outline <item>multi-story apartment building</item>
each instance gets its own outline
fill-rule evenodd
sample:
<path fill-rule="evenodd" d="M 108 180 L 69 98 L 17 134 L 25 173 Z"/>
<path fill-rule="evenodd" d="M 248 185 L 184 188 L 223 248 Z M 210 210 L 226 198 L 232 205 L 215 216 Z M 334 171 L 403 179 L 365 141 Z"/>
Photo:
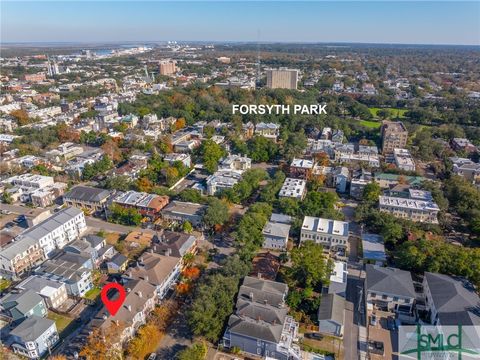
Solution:
<path fill-rule="evenodd" d="M 220 170 L 209 176 L 206 180 L 207 188 L 207 194 L 212 196 L 223 190 L 232 188 L 236 184 L 241 180 L 241 174 L 237 171 L 224 170 Z"/>
<path fill-rule="evenodd" d="M 283 360 L 301 360 L 300 348 L 294 343 L 298 340 L 298 331 L 299 325 L 288 313 L 288 308 L 285 303 L 288 290 L 288 285 L 264 279 L 246 276 L 238 294 L 235 313 L 230 316 L 223 340 L 223 345 L 228 348 L 238 347 L 242 351 L 264 358 Z"/>
<path fill-rule="evenodd" d="M 152 252 L 146 252 L 140 256 L 135 266 L 128 269 L 123 276 L 124 279 L 129 279 L 142 280 L 147 282 L 151 285 L 155 287 L 155 292 L 157 296 L 157 302 L 163 299 L 180 276 L 182 265 L 182 258 L 177 256 L 163 255 Z"/>
<path fill-rule="evenodd" d="M 262 123 L 258 123 L 255 127 L 255 134 L 263 136 L 276 142 L 279 135 L 280 127 L 280 125 L 273 123 L 268 123 L 260 122 Z"/>
<path fill-rule="evenodd" d="M 46 207 L 52 204 L 55 199 L 63 194 L 67 184 L 59 182 L 55 183 L 53 177 L 33 174 L 21 174 L 23 175 L 13 176 L 1 182 L 4 184 L 9 184 L 13 186 L 6 190 L 14 201 L 29 202 L 38 207 Z"/>
<path fill-rule="evenodd" d="M 223 169 L 228 170 L 243 172 L 251 168 L 251 159 L 245 156 L 235 155 L 228 155 L 228 156 L 221 160 L 220 164 L 219 165 L 219 169 Z"/>
<path fill-rule="evenodd" d="M 168 162 L 171 166 L 172 165 L 177 161 L 178 161 L 182 162 L 184 166 L 190 168 L 192 164 L 190 154 L 182 153 L 170 153 L 165 155 L 163 160 Z"/>
<path fill-rule="evenodd" d="M 275 250 L 279 251 L 286 250 L 288 241 L 289 233 L 291 225 L 287 224 L 269 221 L 265 225 L 262 231 L 262 233 L 264 240 L 263 244 L 263 248 Z"/>
<path fill-rule="evenodd" d="M 400 169 L 406 171 L 415 171 L 415 163 L 413 158 L 409 151 L 406 149 L 394 148 L 394 154 L 393 152 L 395 165 Z"/>
<path fill-rule="evenodd" d="M 165 61 L 160 61 L 159 66 L 159 71 L 160 75 L 171 75 L 176 73 L 176 64 L 174 61 L 164 60 Z"/>
<path fill-rule="evenodd" d="M 267 79 L 267 87 L 273 89 L 281 88 L 284 89 L 297 89 L 297 86 L 299 71 L 295 69 L 266 69 Z"/>
<path fill-rule="evenodd" d="M 133 208 L 138 209 L 139 213 L 152 219 L 158 218 L 162 209 L 169 203 L 169 196 L 161 196 L 153 194 L 143 193 L 145 192 L 128 191 L 128 192 L 121 194 L 114 199 L 113 203 L 126 208 Z"/>
<path fill-rule="evenodd" d="M 302 179 L 286 178 L 278 195 L 280 197 L 290 197 L 301 200 L 305 197 L 306 193 L 306 181 Z"/>
<path fill-rule="evenodd" d="M 405 198 L 386 196 L 379 196 L 379 210 L 383 212 L 387 212 L 398 218 L 404 218 L 415 222 L 434 223 L 438 223 L 438 213 L 440 210 L 437 204 L 431 200 L 424 200 L 413 198 Z"/>
<path fill-rule="evenodd" d="M 322 245 L 328 249 L 337 249 L 341 248 L 345 249 L 348 247 L 349 227 L 349 223 L 347 222 L 321 218 L 305 216 L 301 229 L 300 240 L 301 242 L 310 240 Z"/>
<path fill-rule="evenodd" d="M 61 249 L 68 243 L 76 239 L 86 230 L 86 226 L 84 214 L 81 210 L 73 207 L 69 207 L 58 212 L 36 225 L 28 229 L 16 237 L 15 241 L 4 248 L 0 252 L 0 271 L 5 274 L 12 277 L 16 277 L 48 258 L 52 255 L 55 249 Z"/>
<path fill-rule="evenodd" d="M 55 162 L 65 161 L 83 153 L 83 148 L 74 144 L 75 143 L 68 142 L 60 144 L 57 148 L 47 152 L 46 155 L 47 158 Z"/>
<path fill-rule="evenodd" d="M 452 171 L 457 175 L 463 177 L 474 184 L 480 183 L 480 163 L 476 163 L 466 158 L 451 157 L 452 158 L 448 158 L 453 162 L 453 167 Z"/>
<path fill-rule="evenodd" d="M 124 301 L 117 313 L 113 317 L 104 306 L 90 323 L 92 327 L 107 331 L 113 326 L 117 326 L 122 325 L 122 330 L 118 340 L 122 343 L 134 336 L 139 327 L 145 324 L 149 313 L 154 309 L 156 302 L 156 291 L 155 287 L 146 281 L 140 279 L 138 280 L 130 280 L 124 284 L 126 291 L 126 296 Z"/>
<path fill-rule="evenodd" d="M 291 161 L 289 172 L 290 170 L 290 176 L 295 178 L 299 178 L 307 180 L 310 178 L 314 166 L 314 162 L 312 160 L 306 159 L 299 159 L 295 158 Z"/>
<path fill-rule="evenodd" d="M 423 290 L 425 297 L 425 304 L 426 310 L 430 316 L 429 320 L 431 324 L 441 326 L 456 326 L 460 325 L 467 326 L 480 326 L 480 316 L 478 312 L 478 307 L 480 303 L 480 299 L 473 285 L 464 279 L 447 275 L 435 273 L 425 272 L 423 283 Z"/>
<path fill-rule="evenodd" d="M 451 145 L 454 150 L 457 151 L 464 151 L 468 153 L 471 153 L 477 151 L 477 147 L 471 143 L 469 139 L 463 138 L 453 138 L 451 141 Z"/>
<path fill-rule="evenodd" d="M 106 207 L 107 201 L 110 195 L 110 191 L 103 189 L 96 188 L 84 186 L 76 186 L 67 193 L 63 195 L 63 200 L 65 204 L 81 209 L 85 210 L 92 213 L 104 211 Z"/>
<path fill-rule="evenodd" d="M 365 292 L 366 302 L 381 310 L 392 311 L 409 315 L 412 313 L 414 303 L 416 296 L 410 272 L 395 268 L 376 266 L 378 265 L 367 264 L 366 269 Z"/>
<path fill-rule="evenodd" d="M 255 126 L 252 122 L 248 122 L 244 124 L 242 124 L 243 138 L 246 139 L 250 139 L 254 134 Z"/>
<path fill-rule="evenodd" d="M 407 143 L 408 136 L 408 132 L 404 124 L 401 122 L 384 121 L 382 125 L 381 131 L 382 141 L 382 150 L 383 154 L 392 154 L 395 148 L 405 148 Z"/>
<path fill-rule="evenodd" d="M 203 217 L 208 206 L 189 202 L 173 201 L 162 210 L 162 216 L 165 220 L 169 221 L 178 222 L 183 222 L 188 221 L 194 226 L 201 226 L 203 222 Z"/>

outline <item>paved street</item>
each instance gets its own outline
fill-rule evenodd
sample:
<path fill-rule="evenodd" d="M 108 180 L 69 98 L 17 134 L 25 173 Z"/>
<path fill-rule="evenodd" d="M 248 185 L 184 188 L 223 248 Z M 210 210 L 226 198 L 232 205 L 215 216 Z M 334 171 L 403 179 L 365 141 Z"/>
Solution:
<path fill-rule="evenodd" d="M 364 273 L 362 272 L 360 264 L 353 262 L 349 262 L 348 267 L 349 274 L 347 280 L 345 318 L 344 341 L 344 349 L 345 359 L 358 359 L 358 341 L 359 325 L 365 325 L 365 308 L 363 293 Z"/>
<path fill-rule="evenodd" d="M 110 223 L 100 219 L 94 218 L 86 215 L 86 223 L 88 227 L 93 228 L 98 231 L 103 230 L 107 232 L 128 233 L 137 228 L 134 227 L 125 226 L 123 225 Z M 155 233 L 155 231 L 148 229 L 142 229 L 143 232 L 150 232 Z"/>
<path fill-rule="evenodd" d="M 26 207 L 17 205 L 13 205 L 0 203 L 0 210 L 5 210 L 10 211 L 15 214 L 22 215 L 27 213 L 33 209 Z"/>

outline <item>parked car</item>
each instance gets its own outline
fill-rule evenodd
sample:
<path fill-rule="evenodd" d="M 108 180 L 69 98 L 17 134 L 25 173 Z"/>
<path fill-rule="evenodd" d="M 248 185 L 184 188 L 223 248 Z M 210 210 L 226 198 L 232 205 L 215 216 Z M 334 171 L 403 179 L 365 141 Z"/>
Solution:
<path fill-rule="evenodd" d="M 305 336 L 307 338 L 318 340 L 321 340 L 323 336 L 318 333 L 306 333 Z"/>
<path fill-rule="evenodd" d="M 370 352 L 376 354 L 380 355 L 384 355 L 384 344 L 383 342 L 375 341 L 369 341 L 368 345 L 369 349 Z"/>
<path fill-rule="evenodd" d="M 376 326 L 377 324 L 377 318 L 376 314 L 372 314 L 370 318 L 370 325 L 372 326 Z"/>
<path fill-rule="evenodd" d="M 396 331 L 397 329 L 396 322 L 394 318 L 393 317 L 389 317 L 387 320 L 387 326 L 390 331 Z"/>

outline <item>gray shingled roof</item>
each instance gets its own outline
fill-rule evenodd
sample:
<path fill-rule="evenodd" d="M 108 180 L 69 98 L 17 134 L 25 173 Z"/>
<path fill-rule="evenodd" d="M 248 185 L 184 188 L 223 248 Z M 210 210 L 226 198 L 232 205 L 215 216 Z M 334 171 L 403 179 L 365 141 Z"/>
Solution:
<path fill-rule="evenodd" d="M 280 308 L 268 305 L 261 304 L 252 302 L 241 298 L 237 300 L 236 309 L 236 314 L 242 317 L 246 317 L 257 320 L 261 320 L 270 324 L 274 324 L 283 323 L 288 312 L 287 307 L 282 307 Z"/>
<path fill-rule="evenodd" d="M 46 260 L 36 271 L 41 274 L 47 274 L 57 276 L 62 278 L 66 283 L 70 280 L 77 281 L 81 279 L 84 272 L 90 272 L 91 270 L 85 268 L 79 264 L 61 260 L 60 259 Z"/>
<path fill-rule="evenodd" d="M 366 264 L 366 278 L 365 287 L 367 291 L 370 291 L 411 298 L 415 298 L 416 296 L 410 272 L 394 268 L 376 266 L 371 264 Z"/>
<path fill-rule="evenodd" d="M 343 325 L 344 321 L 345 300 L 341 296 L 334 294 L 326 294 L 322 295 L 321 302 L 318 312 L 318 320 L 333 320 L 338 323 Z"/>
<path fill-rule="evenodd" d="M 34 315 L 26 319 L 10 332 L 10 335 L 15 336 L 21 338 L 24 342 L 32 341 L 36 340 L 55 323 L 54 321 L 46 318 L 39 317 Z"/>
<path fill-rule="evenodd" d="M 90 234 L 90 235 L 85 236 L 85 240 L 90 243 L 91 246 L 95 248 L 96 247 L 101 244 L 104 240 L 105 239 L 99 236 L 93 235 Z"/>
<path fill-rule="evenodd" d="M 121 253 L 117 253 L 108 261 L 117 265 L 118 266 L 122 266 L 127 260 L 128 262 L 128 258 L 122 254 Z"/>
<path fill-rule="evenodd" d="M 234 314 L 230 316 L 228 323 L 229 331 L 232 333 L 240 334 L 248 337 L 276 343 L 280 342 L 283 324 L 278 324 L 274 325 L 261 321 L 254 320 L 249 318 L 243 318 Z"/>
<path fill-rule="evenodd" d="M 100 202 L 106 198 L 111 194 L 108 190 L 90 187 L 82 186 L 73 187 L 72 190 L 65 194 L 64 193 L 64 198 L 69 198 L 74 199 L 79 201 L 90 202 Z"/>
<path fill-rule="evenodd" d="M 425 272 L 425 278 L 429 288 L 436 311 L 437 310 L 441 325 L 455 325 L 459 324 L 466 325 L 480 325 L 480 297 L 476 294 L 472 285 L 463 279 L 457 278 L 442 274 Z"/>
<path fill-rule="evenodd" d="M 127 292 L 124 302 L 118 311 L 115 316 L 111 316 L 104 306 L 101 310 L 100 310 L 92 321 L 92 326 L 99 326 L 103 328 L 108 328 L 113 323 L 117 321 L 122 324 L 131 325 L 136 314 L 140 312 L 144 307 L 146 302 L 150 299 L 155 296 L 155 287 L 143 280 L 129 280 L 124 286 Z"/>
<path fill-rule="evenodd" d="M 29 289 L 16 293 L 10 293 L 1 299 L 2 305 L 3 306 L 8 309 L 16 308 L 21 314 L 25 314 L 28 312 L 39 303 L 44 302 L 41 296 L 37 294 L 34 290 Z"/>
<path fill-rule="evenodd" d="M 181 258 L 172 256 L 168 256 L 147 252 L 142 254 L 138 261 L 137 265 L 128 269 L 125 275 L 129 278 L 136 279 L 141 279 L 157 286 L 162 284 L 181 260 Z"/>
<path fill-rule="evenodd" d="M 259 278 L 247 276 L 244 279 L 243 285 L 241 286 L 239 291 L 238 298 L 250 299 L 251 296 L 253 296 L 253 301 L 259 302 L 264 303 L 266 300 L 268 304 L 274 305 L 278 305 L 284 303 L 284 295 L 287 292 L 288 288 L 286 284 Z"/>

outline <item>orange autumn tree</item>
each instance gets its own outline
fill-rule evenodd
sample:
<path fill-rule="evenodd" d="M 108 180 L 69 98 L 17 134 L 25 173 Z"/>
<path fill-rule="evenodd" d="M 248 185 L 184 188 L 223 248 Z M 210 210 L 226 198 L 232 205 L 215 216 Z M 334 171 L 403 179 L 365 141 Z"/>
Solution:
<path fill-rule="evenodd" d="M 190 280 L 194 280 L 198 278 L 200 275 L 200 269 L 196 267 L 190 267 L 183 270 L 182 275 L 186 278 Z"/>
<path fill-rule="evenodd" d="M 188 283 L 181 283 L 177 285 L 176 290 L 179 293 L 177 294 L 183 295 L 188 294 L 191 290 L 191 285 Z"/>
<path fill-rule="evenodd" d="M 120 335 L 125 327 L 122 325 L 117 325 L 112 323 L 108 329 L 102 331 L 101 329 L 95 328 L 89 336 L 87 342 L 81 351 L 79 355 L 83 357 L 87 360 L 118 360 L 122 359 L 122 351 L 118 344 L 120 341 Z"/>
<path fill-rule="evenodd" d="M 176 120 L 175 125 L 175 129 L 178 130 L 182 129 L 186 126 L 186 122 L 185 118 L 180 118 Z"/>
<path fill-rule="evenodd" d="M 155 351 L 157 344 L 154 340 L 158 341 L 162 336 L 161 332 L 153 323 L 148 323 L 139 329 L 136 335 L 129 343 L 127 347 L 127 353 L 135 359 L 142 359 L 146 357 L 151 352 Z"/>

